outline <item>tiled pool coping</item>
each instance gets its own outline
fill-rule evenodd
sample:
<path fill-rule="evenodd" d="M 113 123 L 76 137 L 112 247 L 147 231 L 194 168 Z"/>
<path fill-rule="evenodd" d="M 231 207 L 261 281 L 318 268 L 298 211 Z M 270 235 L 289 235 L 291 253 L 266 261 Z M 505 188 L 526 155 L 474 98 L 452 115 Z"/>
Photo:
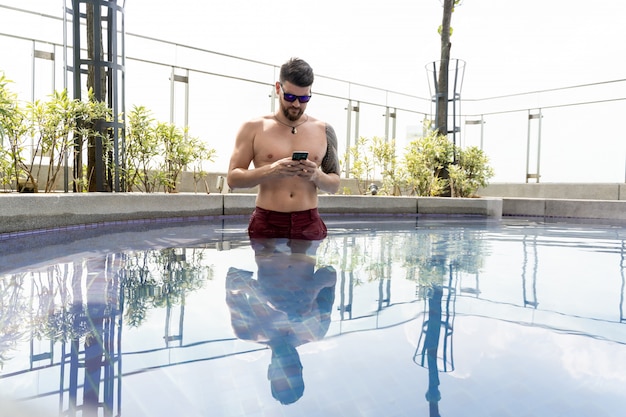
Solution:
<path fill-rule="evenodd" d="M 174 194 L 152 193 L 95 193 L 75 194 L 55 193 L 51 194 L 8 194 L 0 196 L 0 239 L 6 239 L 12 236 L 73 228 L 96 227 L 100 225 L 134 222 L 156 222 L 165 219 L 183 219 L 230 215 L 248 215 L 254 207 L 255 194 L 202 194 L 186 193 Z M 337 195 L 320 195 L 319 212 L 329 214 L 412 214 L 435 215 L 478 215 L 497 219 L 503 216 L 529 216 L 533 217 L 626 220 L 626 201 L 606 200 L 572 200 L 566 199 L 486 197 L 476 198 L 415 197 L 356 196 Z"/>

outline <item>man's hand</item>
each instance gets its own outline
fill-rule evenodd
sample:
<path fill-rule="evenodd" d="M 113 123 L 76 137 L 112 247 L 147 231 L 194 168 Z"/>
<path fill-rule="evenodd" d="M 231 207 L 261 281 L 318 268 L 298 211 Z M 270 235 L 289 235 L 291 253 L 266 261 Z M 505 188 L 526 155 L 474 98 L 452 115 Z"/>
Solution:
<path fill-rule="evenodd" d="M 297 176 L 306 179 L 310 179 L 313 174 L 318 169 L 314 162 L 307 160 L 293 160 L 289 157 L 277 161 L 272 164 L 273 171 L 280 176 L 289 177 Z"/>
<path fill-rule="evenodd" d="M 328 174 L 319 169 L 315 162 L 308 160 L 303 160 L 295 161 L 289 157 L 278 160 L 270 166 L 271 175 L 277 177 L 298 177 L 311 182 L 322 191 L 332 193 L 336 193 L 339 186 L 339 175 L 332 173 Z"/>

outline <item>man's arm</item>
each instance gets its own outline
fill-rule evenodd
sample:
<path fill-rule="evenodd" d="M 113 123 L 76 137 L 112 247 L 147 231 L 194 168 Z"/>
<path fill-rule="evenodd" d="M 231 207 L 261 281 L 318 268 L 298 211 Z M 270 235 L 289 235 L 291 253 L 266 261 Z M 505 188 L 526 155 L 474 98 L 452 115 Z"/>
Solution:
<path fill-rule="evenodd" d="M 322 162 L 321 167 L 324 172 L 329 174 L 334 173 L 340 176 L 340 168 L 337 149 L 338 145 L 336 134 L 332 126 L 326 124 L 327 150 Z"/>
<path fill-rule="evenodd" d="M 314 181 L 318 188 L 322 191 L 335 194 L 339 190 L 340 182 L 340 168 L 337 149 L 338 145 L 336 134 L 332 126 L 326 123 L 326 128 L 327 150 L 320 167 L 322 169 L 317 171 Z"/>
<path fill-rule="evenodd" d="M 256 122 L 253 121 L 243 124 L 236 136 L 235 145 L 229 164 L 227 175 L 227 181 L 228 185 L 231 189 L 242 188 L 251 188 L 256 186 L 263 182 L 267 175 L 271 175 L 271 167 L 267 166 L 251 169 L 250 166 L 254 158 L 254 140 L 256 132 Z"/>

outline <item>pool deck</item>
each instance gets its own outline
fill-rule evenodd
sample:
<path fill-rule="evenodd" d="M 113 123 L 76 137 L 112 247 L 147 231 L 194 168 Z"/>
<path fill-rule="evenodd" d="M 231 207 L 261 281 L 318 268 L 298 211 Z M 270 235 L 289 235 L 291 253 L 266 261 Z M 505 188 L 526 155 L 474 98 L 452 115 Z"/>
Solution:
<path fill-rule="evenodd" d="M 183 193 L 177 194 L 147 193 L 57 193 L 41 194 L 10 194 L 0 195 L 0 236 L 6 239 L 14 234 L 87 225 L 140 221 L 156 221 L 167 218 L 192 218 L 228 215 L 249 215 L 254 207 L 255 194 L 217 194 Z M 398 197 L 339 195 L 320 195 L 319 209 L 322 214 L 378 214 L 461 215 L 474 215 L 498 219 L 504 216 L 522 216 L 546 218 L 566 218 L 612 220 L 626 220 L 626 200 L 614 200 L 498 197 L 463 198 L 428 197 Z"/>

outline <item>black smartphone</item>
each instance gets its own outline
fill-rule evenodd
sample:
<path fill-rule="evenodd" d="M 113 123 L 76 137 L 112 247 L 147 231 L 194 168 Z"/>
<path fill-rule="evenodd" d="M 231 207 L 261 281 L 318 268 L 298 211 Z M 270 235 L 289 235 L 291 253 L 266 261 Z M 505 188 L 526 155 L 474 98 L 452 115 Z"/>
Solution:
<path fill-rule="evenodd" d="M 292 155 L 292 160 L 306 160 L 308 157 L 308 152 L 304 151 L 294 151 Z"/>

